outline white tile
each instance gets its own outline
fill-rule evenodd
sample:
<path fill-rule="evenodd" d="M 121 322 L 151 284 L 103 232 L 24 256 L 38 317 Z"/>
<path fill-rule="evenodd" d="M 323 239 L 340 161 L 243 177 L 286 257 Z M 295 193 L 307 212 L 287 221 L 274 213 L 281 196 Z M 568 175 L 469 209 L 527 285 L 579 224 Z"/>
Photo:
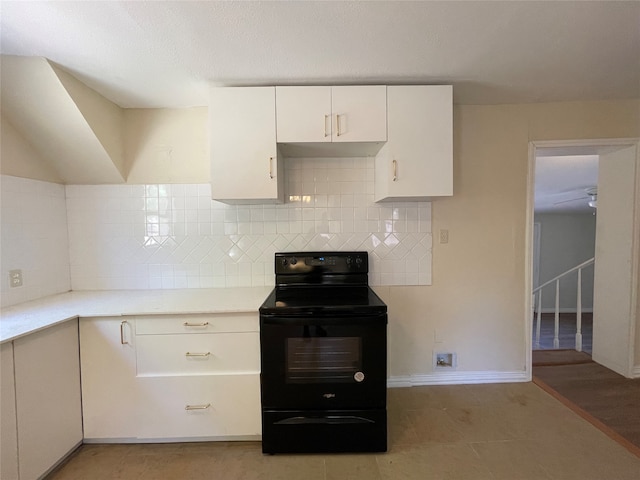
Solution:
<path fill-rule="evenodd" d="M 373 202 L 374 169 L 372 158 L 329 159 L 287 159 L 286 179 L 290 201 L 281 205 L 229 205 L 211 200 L 209 184 L 159 185 L 71 186 L 58 188 L 57 192 L 64 192 L 70 232 L 75 241 L 70 251 L 76 264 L 71 270 L 71 283 L 82 287 L 111 284 L 118 281 L 118 268 L 113 269 L 110 277 L 99 277 L 104 271 L 96 271 L 95 258 L 107 265 L 132 265 L 146 270 L 119 276 L 125 282 L 160 289 L 186 278 L 187 287 L 235 284 L 260 284 L 273 282 L 272 264 L 274 252 L 286 249 L 366 249 L 370 251 L 373 284 L 396 284 L 403 279 L 412 284 L 430 281 L 431 255 L 431 203 L 401 202 L 391 205 L 380 205 Z M 269 265 L 268 271 L 237 273 L 215 270 L 215 265 L 230 260 L 231 246 L 222 247 L 215 239 L 226 238 L 236 242 L 244 234 L 259 238 L 255 245 L 239 243 L 234 262 L 244 258 L 252 264 Z M 168 275 L 158 276 L 152 266 L 162 261 L 179 268 L 185 261 L 211 262 L 211 269 L 200 269 L 194 274 L 184 274 L 181 268 L 175 270 L 173 283 L 166 280 L 159 285 L 156 278 L 169 279 Z M 49 196 L 56 196 L 56 188 L 45 183 L 42 188 L 20 180 L 12 181 L 2 177 L 3 192 L 8 186 L 18 191 L 46 192 Z M 34 234 L 34 226 L 22 221 L 24 214 L 14 215 L 14 209 L 6 215 L 3 201 L 3 226 L 12 220 L 20 223 L 10 231 L 29 235 Z M 378 258 L 387 258 L 403 262 L 383 278 L 376 271 Z M 43 224 L 50 215 L 46 209 L 40 207 L 29 219 Z M 123 241 L 122 252 L 104 247 L 116 240 Z M 389 245 L 381 241 L 390 233 L 395 233 L 397 242 Z M 413 259 L 422 259 L 419 273 Z M 23 205 L 34 208 L 29 199 Z M 201 239 L 210 239 L 207 248 Z"/>

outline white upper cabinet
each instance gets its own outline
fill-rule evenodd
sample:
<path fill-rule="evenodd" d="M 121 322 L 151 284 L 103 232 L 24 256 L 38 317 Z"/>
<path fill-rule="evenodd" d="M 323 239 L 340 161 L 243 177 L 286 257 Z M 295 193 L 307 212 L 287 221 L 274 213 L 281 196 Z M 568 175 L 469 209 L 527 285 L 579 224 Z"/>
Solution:
<path fill-rule="evenodd" d="M 276 88 L 277 138 L 278 143 L 368 142 L 384 142 L 387 138 L 386 102 L 386 86 L 284 86 Z"/>
<path fill-rule="evenodd" d="M 375 201 L 409 200 L 416 201 L 453 194 L 453 114 L 451 86 L 378 86 L 293 86 L 212 88 L 209 109 L 211 136 L 211 182 L 213 199 L 231 203 L 267 203 L 284 201 L 284 184 L 283 157 L 348 157 L 375 156 Z"/>
<path fill-rule="evenodd" d="M 375 201 L 412 200 L 423 200 L 438 196 L 451 196 L 453 192 L 453 125 L 452 86 L 387 86 L 387 99 L 388 139 L 375 158 Z"/>
<path fill-rule="evenodd" d="M 277 141 L 281 143 L 296 143 L 331 142 L 332 124 L 331 101 L 331 87 L 323 86 L 302 87 L 298 86 L 276 87 Z"/>
<path fill-rule="evenodd" d="M 211 141 L 210 153 L 211 157 L 211 178 L 212 198 L 221 201 L 250 203 L 283 201 L 283 175 L 282 162 L 278 152 L 276 138 L 275 87 L 236 87 L 232 88 L 211 88 L 209 113 Z"/>
<path fill-rule="evenodd" d="M 383 142 L 387 140 L 386 86 L 339 86 L 332 88 L 332 110 L 335 126 L 333 137 L 333 142 Z"/>

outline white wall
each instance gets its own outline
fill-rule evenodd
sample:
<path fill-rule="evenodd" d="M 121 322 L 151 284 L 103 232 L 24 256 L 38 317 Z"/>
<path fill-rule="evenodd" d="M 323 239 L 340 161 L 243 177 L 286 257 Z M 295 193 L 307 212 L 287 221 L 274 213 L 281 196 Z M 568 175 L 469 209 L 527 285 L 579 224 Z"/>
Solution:
<path fill-rule="evenodd" d="M 69 251 L 64 185 L 3 175 L 0 178 L 1 184 L 1 247 L 0 251 L 1 305 L 3 307 L 70 290 Z M 9 288 L 9 270 L 22 269 L 23 279 L 23 287 Z"/>
<path fill-rule="evenodd" d="M 595 238 L 596 216 L 590 213 L 584 214 L 539 214 L 535 215 L 534 221 L 541 224 L 540 241 L 540 284 L 545 282 L 595 256 Z M 561 280 L 560 285 L 560 311 L 576 312 L 577 271 Z M 583 311 L 590 311 L 593 307 L 593 266 L 582 270 L 582 301 Z M 555 311 L 555 282 L 543 290 L 543 311 Z"/>

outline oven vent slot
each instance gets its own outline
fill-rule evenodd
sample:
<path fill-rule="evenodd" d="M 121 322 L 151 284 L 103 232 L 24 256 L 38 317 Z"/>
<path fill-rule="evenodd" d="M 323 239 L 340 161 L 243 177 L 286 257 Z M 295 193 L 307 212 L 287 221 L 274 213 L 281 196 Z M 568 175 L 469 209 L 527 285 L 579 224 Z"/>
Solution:
<path fill-rule="evenodd" d="M 290 425 L 313 424 L 351 424 L 376 423 L 373 420 L 355 416 L 336 416 L 314 417 L 308 417 L 299 416 L 287 418 L 274 423 L 277 425 Z"/>

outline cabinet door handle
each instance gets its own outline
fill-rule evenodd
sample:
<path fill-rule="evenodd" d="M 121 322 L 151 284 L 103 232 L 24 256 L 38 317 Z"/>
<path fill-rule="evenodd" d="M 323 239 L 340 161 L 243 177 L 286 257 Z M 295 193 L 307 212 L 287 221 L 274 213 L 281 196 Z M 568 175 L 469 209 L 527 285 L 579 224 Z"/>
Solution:
<path fill-rule="evenodd" d="M 330 126 L 330 122 L 328 122 L 330 116 L 331 115 L 324 115 L 324 137 L 328 137 L 330 134 L 330 133 L 327 128 L 327 122 Z"/>
<path fill-rule="evenodd" d="M 183 326 L 188 327 L 205 327 L 209 325 L 209 322 L 197 323 L 193 323 L 185 322 L 184 321 Z"/>
<path fill-rule="evenodd" d="M 337 114 L 336 115 L 336 124 L 337 136 L 341 136 L 341 124 L 340 117 L 343 115 Z"/>
<path fill-rule="evenodd" d="M 269 178 L 272 179 L 274 178 L 273 171 L 273 157 L 269 157 Z"/>
<path fill-rule="evenodd" d="M 211 355 L 211 352 L 201 353 L 190 352 L 186 352 L 185 355 L 188 357 L 207 357 Z"/>
<path fill-rule="evenodd" d="M 392 162 L 393 164 L 393 180 L 394 182 L 397 181 L 397 160 L 394 159 Z"/>
<path fill-rule="evenodd" d="M 129 324 L 128 323 L 126 320 L 123 320 L 120 325 L 120 340 L 122 345 L 126 345 L 130 344 L 129 342 L 125 340 L 124 335 L 124 326 Z"/>
<path fill-rule="evenodd" d="M 208 409 L 211 405 L 209 402 L 208 404 L 194 405 L 187 405 L 185 406 L 185 410 L 189 411 L 194 410 L 204 410 Z"/>

